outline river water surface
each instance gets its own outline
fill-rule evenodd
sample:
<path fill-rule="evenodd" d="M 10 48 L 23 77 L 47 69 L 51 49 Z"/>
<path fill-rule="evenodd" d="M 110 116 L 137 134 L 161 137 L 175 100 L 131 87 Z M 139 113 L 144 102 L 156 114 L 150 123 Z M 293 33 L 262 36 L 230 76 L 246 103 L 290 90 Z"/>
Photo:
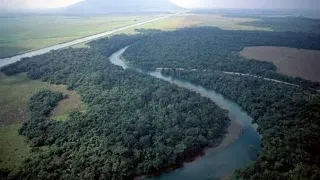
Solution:
<path fill-rule="evenodd" d="M 145 72 L 139 69 L 133 68 L 141 73 L 145 73 L 156 78 L 160 79 L 198 93 L 201 95 L 210 99 L 220 107 L 229 111 L 229 116 L 231 117 L 241 125 L 243 130 L 242 134 L 231 144 L 225 148 L 214 151 L 209 149 L 205 151 L 205 155 L 196 159 L 195 161 L 189 163 L 185 163 L 183 167 L 167 173 L 163 173 L 157 177 L 147 178 L 151 180 L 207 180 L 220 179 L 231 174 L 234 170 L 245 167 L 251 162 L 256 160 L 260 147 L 261 141 L 259 133 L 257 131 L 257 125 L 252 123 L 252 118 L 235 103 L 227 99 L 222 95 L 206 88 L 181 80 L 163 76 L 160 72 Z M 120 66 L 124 69 L 131 68 L 128 64 L 120 58 L 126 49 L 125 47 L 112 55 L 109 59 L 114 64 Z"/>

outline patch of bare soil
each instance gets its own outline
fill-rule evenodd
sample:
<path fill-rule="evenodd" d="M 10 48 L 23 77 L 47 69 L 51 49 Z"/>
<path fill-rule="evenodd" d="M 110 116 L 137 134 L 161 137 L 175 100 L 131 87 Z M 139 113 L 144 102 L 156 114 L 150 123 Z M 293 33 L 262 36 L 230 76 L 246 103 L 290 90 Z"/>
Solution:
<path fill-rule="evenodd" d="M 263 46 L 257 46 L 255 47 L 247 47 L 243 49 L 244 50 L 239 53 L 246 58 L 255 60 L 271 62 L 275 64 L 278 72 L 286 75 L 296 77 L 300 77 L 308 80 L 320 82 L 320 50 L 311 50 L 291 48 L 285 47 Z"/>

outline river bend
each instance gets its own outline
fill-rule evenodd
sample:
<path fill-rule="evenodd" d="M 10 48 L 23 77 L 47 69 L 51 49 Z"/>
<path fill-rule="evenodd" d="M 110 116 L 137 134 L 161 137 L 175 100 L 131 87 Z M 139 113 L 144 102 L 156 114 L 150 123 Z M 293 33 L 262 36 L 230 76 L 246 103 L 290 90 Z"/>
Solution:
<path fill-rule="evenodd" d="M 124 61 L 120 58 L 127 48 L 127 47 L 114 53 L 109 59 L 114 64 L 120 66 L 124 69 L 132 68 L 139 72 L 147 74 L 154 77 L 198 93 L 202 96 L 208 98 L 214 102 L 220 107 L 229 111 L 229 116 L 233 122 L 235 121 L 241 125 L 243 130 L 239 137 L 232 143 L 226 147 L 216 150 L 215 148 L 206 150 L 204 156 L 198 158 L 194 161 L 190 163 L 185 163 L 183 167 L 167 173 L 163 173 L 157 177 L 152 177 L 147 179 L 154 180 L 193 180 L 220 179 L 231 174 L 234 170 L 242 168 L 246 166 L 251 162 L 256 160 L 260 148 L 261 140 L 259 133 L 257 131 L 257 124 L 252 124 L 252 118 L 235 103 L 227 99 L 222 95 L 213 91 L 186 81 L 163 76 L 160 72 L 146 72 L 140 69 L 131 67 Z"/>

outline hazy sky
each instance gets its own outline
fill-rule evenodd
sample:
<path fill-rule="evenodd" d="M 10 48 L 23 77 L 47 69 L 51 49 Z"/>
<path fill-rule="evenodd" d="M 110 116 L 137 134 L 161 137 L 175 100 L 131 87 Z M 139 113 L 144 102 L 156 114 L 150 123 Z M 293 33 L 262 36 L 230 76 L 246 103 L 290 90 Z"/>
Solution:
<path fill-rule="evenodd" d="M 80 1 L 82 0 L 0 0 L 0 8 L 3 9 L 35 9 L 54 8 L 65 7 L 67 6 L 75 3 Z"/>
<path fill-rule="evenodd" d="M 268 8 L 266 9 L 273 8 L 290 8 L 288 9 L 296 8 L 307 8 L 320 9 L 320 0 L 169 0 L 181 6 L 188 8 Z M 0 9 L 36 9 L 64 7 L 82 0 L 0 0 Z M 115 4 L 118 1 L 114 0 Z M 127 0 L 130 1 L 135 1 L 133 0 Z"/>
<path fill-rule="evenodd" d="M 285 9 L 290 8 L 288 9 L 296 8 L 294 9 L 301 8 L 320 8 L 320 0 L 170 0 L 173 2 L 182 6 L 190 8 L 265 8 L 263 9 L 280 8 Z"/>

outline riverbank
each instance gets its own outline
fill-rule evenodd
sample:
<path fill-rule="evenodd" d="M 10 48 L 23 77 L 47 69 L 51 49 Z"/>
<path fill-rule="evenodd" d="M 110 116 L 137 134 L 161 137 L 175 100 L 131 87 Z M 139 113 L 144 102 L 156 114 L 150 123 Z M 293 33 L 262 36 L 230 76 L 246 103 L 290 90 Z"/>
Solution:
<path fill-rule="evenodd" d="M 230 114 L 229 115 L 230 120 L 231 118 L 230 124 L 228 128 L 228 131 L 224 136 L 222 140 L 218 146 L 209 148 L 206 148 L 202 151 L 196 156 L 190 159 L 185 160 L 185 162 L 184 164 L 190 163 L 200 158 L 211 155 L 226 148 L 235 142 L 241 135 L 243 131 L 242 125 L 235 120 L 233 116 L 232 118 Z"/>
<path fill-rule="evenodd" d="M 205 150 L 204 155 L 205 156 L 208 154 L 212 154 L 218 151 L 222 150 L 226 148 L 235 142 L 241 135 L 243 131 L 242 125 L 239 123 L 229 115 L 229 116 L 231 120 L 230 124 L 228 128 L 228 133 L 226 134 L 225 135 L 222 141 L 219 145 L 219 146 L 213 148 L 209 148 Z"/>
<path fill-rule="evenodd" d="M 241 135 L 243 131 L 242 125 L 236 121 L 234 116 L 233 118 L 231 114 L 229 114 L 230 122 L 230 124 L 228 128 L 228 132 L 224 135 L 224 137 L 218 146 L 211 148 L 206 148 L 197 155 L 191 158 L 187 159 L 185 159 L 183 163 L 179 165 L 175 165 L 159 172 L 154 172 L 154 173 L 134 178 L 134 180 L 141 180 L 146 179 L 149 177 L 159 176 L 162 173 L 168 173 L 184 166 L 189 163 L 191 163 L 201 158 L 211 155 L 228 147 L 236 141 Z"/>

